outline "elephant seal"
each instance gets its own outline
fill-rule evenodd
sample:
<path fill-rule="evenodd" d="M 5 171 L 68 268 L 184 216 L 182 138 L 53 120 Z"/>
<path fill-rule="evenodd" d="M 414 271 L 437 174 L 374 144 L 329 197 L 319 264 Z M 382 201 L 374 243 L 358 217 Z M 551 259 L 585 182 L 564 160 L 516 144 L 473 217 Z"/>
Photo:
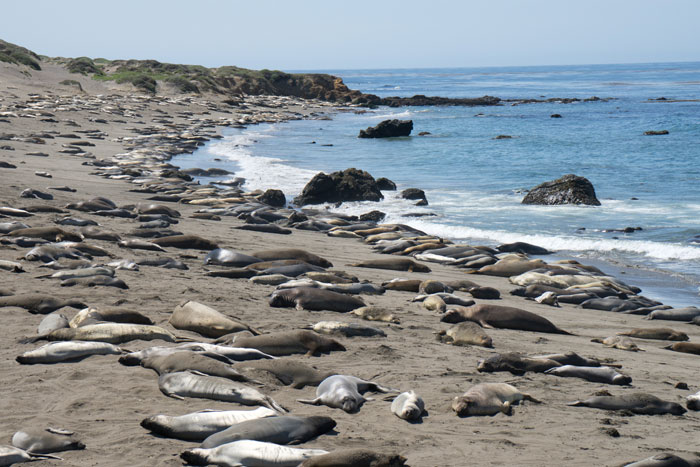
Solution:
<path fill-rule="evenodd" d="M 88 341 L 105 342 L 113 344 L 118 344 L 135 340 L 152 340 L 157 339 L 164 340 L 168 342 L 176 342 L 184 339 L 177 337 L 168 331 L 158 326 L 150 325 L 140 325 L 125 323 L 97 323 L 75 328 L 58 329 L 46 335 L 28 339 L 25 342 L 32 342 L 43 339 L 51 341 Z"/>
<path fill-rule="evenodd" d="M 632 378 L 617 372 L 613 368 L 605 366 L 597 367 L 582 367 L 571 365 L 564 365 L 544 371 L 544 373 L 562 377 L 574 377 L 583 379 L 588 381 L 616 385 L 628 385 L 632 383 Z"/>
<path fill-rule="evenodd" d="M 382 285 L 385 289 L 390 290 L 402 291 L 418 293 L 420 285 L 423 281 L 419 280 L 412 280 L 394 279 L 394 280 L 387 282 L 382 283 Z"/>
<path fill-rule="evenodd" d="M 250 348 L 257 349 L 267 354 L 274 356 L 282 356 L 296 354 L 301 354 L 314 355 L 318 353 L 325 353 L 333 351 L 346 351 L 345 347 L 337 341 L 307 330 L 298 330 L 294 331 L 284 331 L 254 336 L 237 336 L 234 340 L 232 346 L 237 347 Z"/>
<path fill-rule="evenodd" d="M 301 389 L 308 385 L 311 386 L 317 386 L 325 379 L 335 374 L 334 372 L 322 371 L 314 367 L 298 361 L 286 359 L 279 359 L 248 361 L 236 364 L 236 368 L 245 370 L 262 371 L 272 374 L 279 381 L 283 384 L 288 385 L 296 389 Z"/>
<path fill-rule="evenodd" d="M 221 361 L 225 363 L 238 362 L 261 359 L 271 359 L 275 358 L 256 349 L 240 348 L 212 344 L 199 342 L 193 343 L 184 343 L 174 347 L 155 346 L 147 348 L 143 350 L 129 353 L 120 357 L 119 363 L 126 366 L 134 366 L 139 365 L 142 360 L 148 357 L 156 355 L 165 355 L 179 351 L 187 351 L 203 353 L 207 356 Z"/>
<path fill-rule="evenodd" d="M 309 272 L 324 272 L 326 269 L 303 262 L 293 264 L 276 266 L 263 269 L 255 268 L 259 271 L 258 275 L 264 275 L 281 274 L 291 278 L 295 278 Z"/>
<path fill-rule="evenodd" d="M 80 327 L 87 324 L 94 324 L 98 322 L 105 322 L 126 323 L 146 325 L 154 325 L 152 320 L 139 312 L 119 307 L 102 307 L 98 308 L 88 307 L 79 311 L 69 322 L 69 326 L 73 328 Z"/>
<path fill-rule="evenodd" d="M 695 394 L 686 397 L 687 404 L 687 408 L 691 410 L 697 411 L 700 410 L 700 391 Z"/>
<path fill-rule="evenodd" d="M 195 448 L 186 450 L 181 454 L 181 458 L 190 465 L 250 466 L 296 467 L 302 462 L 310 457 L 327 454 L 327 450 L 292 448 L 271 443 L 248 440 L 240 440 L 210 449 Z"/>
<path fill-rule="evenodd" d="M 26 352 L 16 358 L 16 361 L 21 364 L 55 363 L 66 361 L 73 361 L 93 355 L 118 355 L 124 353 L 122 349 L 112 344 L 101 342 L 90 342 L 69 341 L 65 342 L 55 342 L 47 344 L 37 349 Z"/>
<path fill-rule="evenodd" d="M 503 244 L 496 247 L 499 252 L 506 253 L 520 253 L 530 255 L 548 255 L 552 253 L 552 252 L 542 247 L 527 243 L 523 242 L 513 242 L 515 243 Z"/>
<path fill-rule="evenodd" d="M 226 379 L 190 371 L 180 371 L 182 372 L 166 373 L 160 375 L 158 382 L 160 391 L 167 396 L 182 400 L 186 397 L 200 398 L 239 403 L 245 405 L 258 405 L 267 407 L 280 413 L 286 413 L 285 409 L 268 396 L 261 393 L 255 389 Z"/>
<path fill-rule="evenodd" d="M 386 333 L 382 330 L 377 328 L 356 323 L 347 323 L 336 321 L 322 321 L 313 325 L 311 329 L 320 334 L 338 334 L 347 337 L 355 337 L 359 336 L 366 337 L 371 337 L 375 336 L 386 337 Z"/>
<path fill-rule="evenodd" d="M 644 393 L 631 393 L 618 396 L 611 396 L 611 395 L 591 397 L 582 401 L 580 400 L 567 404 L 570 406 L 595 408 L 606 410 L 627 410 L 635 414 L 648 415 L 658 415 L 667 414 L 680 415 L 684 414 L 687 410 L 677 403 L 664 401 L 652 395 Z"/>
<path fill-rule="evenodd" d="M 476 286 L 464 290 L 469 293 L 473 298 L 480 299 L 485 299 L 494 300 L 500 298 L 500 292 L 496 289 L 492 287 L 480 286 Z"/>
<path fill-rule="evenodd" d="M 419 284 L 418 293 L 421 294 L 425 294 L 430 295 L 430 294 L 442 292 L 451 293 L 452 289 L 440 281 L 434 280 L 427 280 L 423 281 Z"/>
<path fill-rule="evenodd" d="M 74 248 L 68 247 L 63 248 L 55 245 L 56 244 L 43 244 L 33 248 L 23 256 L 26 261 L 40 261 L 44 263 L 54 262 L 62 258 L 66 258 L 75 260 L 82 259 L 86 256 L 84 253 Z"/>
<path fill-rule="evenodd" d="M 700 343 L 684 342 L 677 342 L 663 348 L 677 352 L 687 353 L 689 354 L 700 355 Z"/>
<path fill-rule="evenodd" d="M 176 306 L 168 322 L 176 329 L 193 331 L 206 337 L 217 338 L 227 334 L 244 331 L 248 331 L 255 335 L 259 334 L 258 331 L 245 324 L 233 319 L 206 305 L 190 300 L 185 300 Z"/>
<path fill-rule="evenodd" d="M 514 255 L 510 256 L 500 260 L 496 263 L 484 266 L 476 271 L 477 274 L 489 275 L 501 277 L 509 277 L 516 276 L 535 269 L 547 267 L 546 263 L 540 259 L 532 260 L 528 258 Z"/>
<path fill-rule="evenodd" d="M 170 247 L 182 249 L 193 249 L 209 251 L 210 250 L 215 250 L 219 247 L 216 243 L 196 235 L 172 235 L 153 239 L 151 242 L 162 247 Z"/>
<path fill-rule="evenodd" d="M 172 258 L 166 257 L 162 257 L 158 258 L 146 258 L 138 259 L 135 261 L 137 265 L 142 266 L 160 267 L 166 269 L 170 269 L 189 270 L 188 266 L 181 261 Z"/>
<path fill-rule="evenodd" d="M 410 391 L 399 394 L 392 402 L 391 406 L 391 410 L 393 414 L 402 419 L 409 421 L 419 420 L 423 415 L 425 411 L 425 405 L 423 399 L 412 390 Z"/>
<path fill-rule="evenodd" d="M 627 331 L 617 333 L 617 335 L 626 336 L 644 339 L 664 340 L 675 341 L 685 341 L 689 340 L 688 334 L 668 328 L 638 328 Z"/>
<path fill-rule="evenodd" d="M 40 335 L 49 333 L 54 330 L 59 329 L 66 328 L 70 326 L 68 319 L 61 313 L 52 312 L 44 317 L 40 323 L 37 329 L 37 333 Z"/>
<path fill-rule="evenodd" d="M 230 365 L 209 357 L 206 354 L 189 351 L 178 351 L 165 355 L 155 355 L 142 359 L 140 365 L 145 368 L 153 369 L 159 375 L 189 370 L 196 371 L 211 376 L 216 376 L 229 379 L 233 381 L 250 382 L 252 381 L 240 373 Z"/>
<path fill-rule="evenodd" d="M 659 319 L 663 320 L 682 321 L 687 322 L 692 321 L 695 317 L 700 316 L 700 308 L 694 307 L 687 307 L 683 308 L 675 308 L 659 310 L 655 310 L 648 314 L 645 318 L 650 320 Z"/>
<path fill-rule="evenodd" d="M 114 242 L 120 241 L 121 237 L 117 234 L 113 232 L 106 231 L 97 227 L 91 226 L 87 226 L 79 229 L 80 234 L 85 238 L 107 241 Z"/>
<path fill-rule="evenodd" d="M 269 305 L 273 307 L 295 307 L 299 310 L 348 312 L 360 307 L 364 307 L 365 303 L 358 298 L 335 292 L 323 289 L 307 287 L 298 287 L 294 288 L 286 289 L 275 291 L 271 296 Z"/>
<path fill-rule="evenodd" d="M 444 313 L 447 308 L 445 301 L 438 295 L 431 295 L 422 300 L 422 307 L 429 311 L 436 311 L 439 313 Z"/>
<path fill-rule="evenodd" d="M 286 260 L 300 260 L 310 264 L 324 268 L 334 267 L 332 263 L 326 259 L 304 250 L 300 249 L 287 248 L 285 249 L 278 249 L 264 250 L 255 252 L 250 255 L 263 261 Z"/>
<path fill-rule="evenodd" d="M 448 330 L 439 332 L 438 337 L 441 341 L 449 344 L 461 346 L 468 345 L 476 345 L 489 348 L 493 347 L 493 343 L 491 338 L 478 324 L 471 322 L 463 322 L 451 326 Z"/>
<path fill-rule="evenodd" d="M 76 233 L 65 230 L 54 226 L 49 227 L 40 227 L 17 229 L 11 231 L 7 235 L 11 237 L 22 237 L 39 238 L 53 242 L 60 242 L 65 241 L 78 242 L 82 242 L 82 236 Z"/>
<path fill-rule="evenodd" d="M 391 323 L 396 324 L 400 324 L 400 320 L 393 314 L 387 310 L 383 308 L 371 306 L 365 306 L 352 310 L 350 313 L 355 315 L 365 320 L 372 321 L 378 321 Z"/>
<path fill-rule="evenodd" d="M 100 275 L 95 276 L 74 278 L 61 281 L 60 286 L 65 287 L 71 287 L 76 285 L 88 287 L 103 286 L 110 287 L 114 287 L 122 289 L 129 289 L 128 285 L 123 280 L 112 277 Z"/>
<path fill-rule="evenodd" d="M 546 359 L 550 359 L 555 361 L 562 365 L 588 366 L 593 367 L 597 367 L 601 366 L 600 361 L 580 356 L 572 351 L 561 354 L 552 354 L 536 356 L 531 358 Z"/>
<path fill-rule="evenodd" d="M 381 269 L 412 272 L 427 273 L 431 272 L 431 269 L 427 266 L 416 262 L 408 258 L 390 258 L 386 259 L 381 259 L 361 261 L 361 262 L 350 264 L 347 266 L 365 268 Z"/>
<path fill-rule="evenodd" d="M 13 446 L 0 445 L 0 466 L 9 466 L 20 463 L 36 461 L 44 459 L 48 459 L 63 460 L 59 457 L 47 454 L 39 454 L 31 453 Z"/>
<path fill-rule="evenodd" d="M 244 267 L 254 263 L 261 262 L 262 260 L 258 258 L 240 253 L 232 250 L 218 248 L 209 252 L 204 260 L 204 265 L 215 265 L 231 267 Z"/>
<path fill-rule="evenodd" d="M 130 239 L 126 240 L 118 241 L 117 244 L 119 247 L 133 249 L 139 249 L 151 251 L 165 252 L 166 250 L 154 243 L 142 240 L 136 239 Z"/>
<path fill-rule="evenodd" d="M 528 372 L 543 373 L 549 369 L 561 366 L 561 363 L 551 359 L 545 358 L 527 357 L 515 352 L 507 352 L 509 353 L 497 354 L 482 360 L 478 360 L 477 371 L 482 372 L 494 372 L 507 371 L 515 375 L 521 376 Z"/>
<path fill-rule="evenodd" d="M 222 431 L 215 433 L 204 440 L 200 447 L 205 449 L 209 449 L 238 440 L 250 440 L 274 443 L 279 445 L 294 444 L 301 444 L 328 432 L 336 426 L 335 420 L 326 416 L 316 416 L 304 417 L 287 415 L 283 416 L 268 417 L 240 422 Z"/>
<path fill-rule="evenodd" d="M 449 310 L 441 319 L 442 322 L 454 323 L 465 321 L 473 321 L 485 328 L 498 328 L 571 335 L 572 334 L 557 327 L 547 319 L 533 313 L 518 308 L 496 305 L 490 305 L 480 304 L 469 307 L 465 307 Z"/>
<path fill-rule="evenodd" d="M 62 307 L 69 307 L 79 309 L 87 307 L 82 301 L 75 299 L 62 299 L 52 295 L 37 293 L 30 293 L 28 294 L 20 294 L 0 297 L 0 308 L 5 307 L 20 307 L 34 314 L 48 314 Z"/>
<path fill-rule="evenodd" d="M 452 408 L 458 416 L 462 417 L 474 415 L 494 415 L 500 412 L 510 415 L 512 411 L 512 405 L 517 405 L 520 401 L 527 400 L 536 403 L 541 403 L 540 401 L 525 393 L 521 393 L 518 389 L 511 385 L 504 383 L 481 383 L 474 386 L 462 395 L 455 397 L 452 404 Z"/>
<path fill-rule="evenodd" d="M 604 339 L 596 338 L 592 339 L 591 342 L 600 343 L 607 347 L 614 348 L 622 350 L 631 351 L 638 351 L 642 350 L 628 337 L 618 335 L 614 336 L 611 336 Z"/>
<path fill-rule="evenodd" d="M 140 424 L 145 429 L 162 436 L 189 441 L 196 441 L 200 442 L 212 435 L 229 427 L 244 421 L 279 415 L 277 412 L 266 407 L 259 407 L 253 410 L 245 410 L 223 411 L 207 410 L 178 416 L 156 415 L 143 419 Z"/>
<path fill-rule="evenodd" d="M 700 462 L 697 460 L 690 462 L 680 457 L 670 453 L 662 453 L 631 463 L 625 464 L 625 467 L 696 467 L 700 466 Z"/>
<path fill-rule="evenodd" d="M 393 453 L 379 453 L 366 449 L 341 449 L 330 453 L 310 458 L 301 463 L 299 467 L 400 467 L 404 466 L 407 459 L 399 454 Z"/>
<path fill-rule="evenodd" d="M 343 410 L 347 413 L 357 413 L 364 402 L 374 399 L 362 397 L 362 394 L 367 391 L 386 393 L 393 392 L 399 392 L 384 386 L 352 376 L 346 375 L 334 375 L 325 379 L 318 387 L 316 391 L 317 398 L 309 400 L 298 400 L 298 402 L 314 405 L 325 405 L 332 408 L 338 408 Z"/>
<path fill-rule="evenodd" d="M 69 431 L 52 428 L 48 428 L 44 430 L 34 429 L 18 431 L 12 437 L 12 445 L 31 453 L 42 454 L 71 450 L 80 450 L 85 449 L 85 444 L 71 436 L 75 433 Z"/>

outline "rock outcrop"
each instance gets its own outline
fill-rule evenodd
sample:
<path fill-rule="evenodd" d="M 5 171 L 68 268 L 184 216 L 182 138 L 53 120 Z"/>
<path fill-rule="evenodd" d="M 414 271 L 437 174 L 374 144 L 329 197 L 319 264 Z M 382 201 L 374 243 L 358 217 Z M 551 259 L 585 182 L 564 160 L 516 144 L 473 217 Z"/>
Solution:
<path fill-rule="evenodd" d="M 381 177 L 376 180 L 378 188 L 383 191 L 395 191 L 397 188 L 395 183 L 389 179 L 384 177 Z"/>
<path fill-rule="evenodd" d="M 310 180 L 304 188 L 299 196 L 294 199 L 294 203 L 299 206 L 310 204 L 320 204 L 328 202 L 332 203 L 350 201 L 379 201 L 383 198 L 375 179 L 367 172 L 353 168 L 329 174 L 319 173 Z"/>
<path fill-rule="evenodd" d="M 588 179 L 578 176 L 572 174 L 568 174 L 556 180 L 545 182 L 531 189 L 522 201 L 522 204 L 553 205 L 574 204 L 578 205 L 582 204 L 587 205 L 598 206 L 602 203 L 596 197 L 595 190 L 592 184 Z"/>
<path fill-rule="evenodd" d="M 261 195 L 258 198 L 259 201 L 265 204 L 276 207 L 284 207 L 286 204 L 286 198 L 284 194 L 281 190 L 277 189 L 268 189 Z"/>
<path fill-rule="evenodd" d="M 409 136 L 413 128 L 413 124 L 412 120 L 402 120 L 395 119 L 391 120 L 384 120 L 374 127 L 369 127 L 365 130 L 360 130 L 358 138 L 383 138 L 394 137 Z"/>

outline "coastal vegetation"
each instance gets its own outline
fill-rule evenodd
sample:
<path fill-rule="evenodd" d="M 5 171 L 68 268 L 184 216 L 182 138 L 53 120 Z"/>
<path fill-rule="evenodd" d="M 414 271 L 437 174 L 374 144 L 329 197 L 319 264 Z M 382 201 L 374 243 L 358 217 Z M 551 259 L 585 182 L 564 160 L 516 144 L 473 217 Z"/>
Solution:
<path fill-rule="evenodd" d="M 25 65 L 35 70 L 41 70 L 41 67 L 39 63 L 41 59 L 37 54 L 26 48 L 0 40 L 0 61 L 14 64 Z"/>

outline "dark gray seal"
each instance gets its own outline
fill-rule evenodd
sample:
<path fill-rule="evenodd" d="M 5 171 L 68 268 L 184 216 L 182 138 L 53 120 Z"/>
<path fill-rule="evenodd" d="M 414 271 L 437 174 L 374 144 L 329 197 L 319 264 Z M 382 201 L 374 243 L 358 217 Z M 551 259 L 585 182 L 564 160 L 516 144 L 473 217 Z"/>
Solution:
<path fill-rule="evenodd" d="M 632 393 L 618 396 L 596 396 L 581 401 L 577 401 L 567 404 L 572 406 L 596 408 L 606 410 L 627 410 L 635 414 L 648 415 L 661 415 L 666 414 L 681 415 L 688 411 L 679 404 L 662 400 L 655 396 L 644 393 Z"/>
<path fill-rule="evenodd" d="M 490 305 L 480 304 L 469 307 L 464 307 L 450 310 L 441 318 L 441 322 L 456 323 L 464 321 L 473 321 L 485 328 L 499 328 L 548 333 L 563 334 L 570 335 L 571 333 L 561 329 L 556 326 L 548 320 L 536 314 L 518 308 L 496 305 Z"/>
<path fill-rule="evenodd" d="M 355 267 L 392 270 L 425 273 L 431 272 L 431 269 L 425 265 L 414 261 L 408 258 L 389 258 L 385 259 L 381 259 L 361 261 L 361 262 L 351 264 L 348 266 Z"/>
<path fill-rule="evenodd" d="M 179 351 L 165 355 L 155 355 L 141 360 L 141 366 L 145 368 L 153 369 L 158 375 L 190 370 L 199 372 L 208 375 L 222 377 L 235 381 L 248 382 L 252 380 L 241 374 L 230 365 L 209 357 L 202 353 L 187 351 Z"/>
<path fill-rule="evenodd" d="M 295 307 L 299 310 L 349 312 L 355 309 L 366 306 L 364 302 L 358 298 L 344 294 L 322 289 L 307 287 L 299 287 L 287 289 L 279 290 L 273 293 L 269 302 L 270 306 L 275 307 Z"/>
<path fill-rule="evenodd" d="M 303 462 L 300 467 L 403 467 L 408 459 L 396 453 L 381 453 L 366 449 L 359 449 L 343 449 L 331 452 L 327 454 L 311 457 Z"/>
<path fill-rule="evenodd" d="M 328 377 L 334 375 L 334 372 L 322 371 L 314 367 L 301 362 L 292 360 L 285 358 L 279 359 L 268 359 L 264 360 L 248 361 L 236 364 L 236 368 L 245 370 L 250 369 L 255 371 L 263 371 L 272 374 L 279 381 L 283 384 L 288 385 L 296 389 L 301 389 L 307 386 L 317 386 Z"/>
<path fill-rule="evenodd" d="M 218 245 L 214 242 L 196 235 L 172 235 L 154 239 L 151 242 L 162 247 L 169 247 L 182 249 L 213 250 L 217 249 Z"/>
<path fill-rule="evenodd" d="M 325 353 L 333 351 L 346 351 L 345 347 L 335 340 L 318 334 L 312 331 L 304 330 L 296 330 L 294 331 L 284 331 L 256 336 L 237 336 L 234 340 L 232 345 L 235 347 L 256 349 L 267 354 L 275 356 L 282 356 L 296 354 L 301 354 L 314 355 L 318 353 Z"/>
<path fill-rule="evenodd" d="M 73 308 L 81 309 L 87 306 L 84 302 L 76 299 L 62 299 L 51 295 L 39 293 L 31 293 L 29 294 L 22 294 L 0 297 L 0 308 L 5 307 L 19 307 L 35 314 L 47 314 L 65 306 Z"/>
<path fill-rule="evenodd" d="M 291 259 L 300 260 L 310 264 L 324 268 L 329 268 L 334 265 L 326 259 L 304 250 L 287 248 L 285 249 L 277 249 L 258 251 L 251 255 L 263 261 L 286 260 Z"/>
<path fill-rule="evenodd" d="M 492 356 L 478 362 L 477 370 L 480 372 L 494 372 L 507 371 L 515 375 L 521 376 L 527 372 L 543 373 L 549 369 L 561 366 L 559 362 L 546 358 L 536 358 L 527 357 L 515 352 L 507 352 L 509 353 L 497 354 Z"/>

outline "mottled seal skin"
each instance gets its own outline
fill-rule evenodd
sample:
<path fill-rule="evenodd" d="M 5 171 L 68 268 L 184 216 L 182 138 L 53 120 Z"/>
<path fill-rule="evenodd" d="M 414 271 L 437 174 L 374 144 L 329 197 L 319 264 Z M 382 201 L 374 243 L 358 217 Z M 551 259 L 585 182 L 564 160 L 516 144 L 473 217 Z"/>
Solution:
<path fill-rule="evenodd" d="M 248 361 L 236 364 L 236 369 L 249 369 L 268 372 L 276 377 L 282 384 L 289 385 L 293 388 L 297 389 L 301 389 L 307 386 L 318 386 L 322 381 L 336 373 L 327 371 L 323 371 L 304 363 L 284 358 L 282 358 L 271 360 L 264 360 Z"/>
<path fill-rule="evenodd" d="M 561 363 L 547 358 L 527 357 L 515 352 L 507 352 L 509 353 L 497 354 L 478 362 L 477 369 L 480 372 L 494 372 L 507 371 L 515 375 L 521 376 L 527 372 L 543 373 L 549 369 L 561 366 Z"/>
<path fill-rule="evenodd" d="M 510 415 L 513 405 L 517 404 L 521 401 L 526 400 L 536 403 L 541 403 L 539 401 L 528 394 L 522 393 L 515 387 L 505 383 L 481 383 L 474 386 L 461 396 L 455 397 L 452 404 L 452 408 L 459 417 L 478 415 L 494 415 L 500 412 Z"/>
<path fill-rule="evenodd" d="M 614 348 L 622 350 L 631 351 L 638 351 L 642 350 L 629 338 L 624 336 L 617 335 L 615 336 L 611 336 L 604 339 L 595 338 L 591 340 L 591 342 L 600 343 L 607 347 Z"/>
<path fill-rule="evenodd" d="M 271 443 L 248 440 L 240 440 L 210 449 L 195 448 L 186 450 L 181 454 L 181 458 L 190 465 L 251 466 L 295 467 L 305 460 L 314 456 L 327 454 L 327 451 L 316 449 L 310 449 L 292 448 Z"/>
<path fill-rule="evenodd" d="M 324 268 L 334 267 L 332 263 L 326 259 L 304 250 L 298 249 L 272 249 L 254 252 L 251 256 L 259 259 L 263 261 L 286 260 L 291 259 L 300 260 L 310 264 Z"/>
<path fill-rule="evenodd" d="M 189 300 L 185 300 L 176 306 L 169 320 L 170 324 L 177 329 L 193 331 L 206 337 L 217 338 L 227 334 L 244 331 L 248 331 L 256 335 L 260 333 L 258 331 L 245 324 L 233 319 L 210 307 L 194 301 Z"/>
<path fill-rule="evenodd" d="M 438 337 L 441 341 L 449 344 L 462 346 L 465 345 L 475 345 L 490 348 L 494 346 L 491 338 L 478 324 L 471 322 L 463 322 L 451 326 L 448 330 L 439 332 Z"/>
<path fill-rule="evenodd" d="M 378 307 L 368 306 L 358 308 L 351 311 L 350 313 L 355 315 L 365 320 L 372 321 L 376 321 L 387 322 L 396 324 L 400 324 L 400 320 L 393 314 L 389 311 L 385 309 Z"/>
<path fill-rule="evenodd" d="M 485 328 L 502 328 L 536 332 L 562 334 L 570 335 L 572 334 L 557 327 L 547 319 L 533 313 L 518 308 L 496 305 L 490 305 L 481 304 L 467 307 L 450 310 L 441 318 L 441 322 L 456 323 L 464 321 L 473 321 Z"/>
<path fill-rule="evenodd" d="M 420 419 L 425 412 L 425 404 L 423 400 L 414 390 L 400 394 L 392 401 L 391 410 L 397 417 L 409 421 L 415 421 Z"/>
<path fill-rule="evenodd" d="M 677 342 L 663 348 L 677 352 L 687 353 L 689 354 L 700 355 L 700 343 L 684 342 Z"/>
<path fill-rule="evenodd" d="M 239 423 L 210 436 L 203 441 L 200 447 L 206 449 L 210 449 L 228 443 L 244 439 L 267 442 L 283 445 L 290 444 L 301 444 L 328 432 L 337 426 L 335 420 L 326 416 L 319 416 L 303 417 L 286 415 L 282 417 L 278 416 L 245 421 Z"/>
<path fill-rule="evenodd" d="M 314 405 L 325 405 L 332 408 L 338 408 L 348 413 L 354 413 L 358 412 L 365 401 L 369 401 L 374 399 L 362 397 L 362 394 L 367 391 L 386 393 L 391 392 L 398 392 L 384 386 L 349 375 L 334 375 L 325 379 L 318 387 L 316 391 L 317 398 L 309 400 L 298 400 L 298 402 Z"/>
<path fill-rule="evenodd" d="M 162 237 L 152 240 L 152 243 L 156 244 L 162 247 L 170 247 L 182 249 L 193 249 L 209 251 L 217 249 L 218 245 L 214 242 L 195 235 L 174 235 L 170 236 Z"/>
<path fill-rule="evenodd" d="M 80 286 L 89 287 L 102 286 L 119 288 L 125 290 L 129 288 L 127 284 L 121 279 L 105 276 L 93 276 L 89 277 L 73 278 L 61 281 L 60 286 L 63 287 L 70 287 L 78 285 Z"/>
<path fill-rule="evenodd" d="M 275 307 L 295 307 L 299 310 L 349 312 L 357 308 L 364 307 L 365 303 L 358 298 L 335 292 L 323 289 L 306 287 L 293 288 L 275 291 L 272 295 L 269 302 L 270 306 Z"/>
<path fill-rule="evenodd" d="M 16 447 L 32 453 L 43 454 L 71 450 L 80 450 L 85 449 L 85 444 L 71 436 L 75 433 L 68 431 L 48 428 L 44 430 L 35 429 L 22 430 L 15 433 L 12 438 L 12 445 Z"/>
<path fill-rule="evenodd" d="M 670 453 L 662 453 L 631 463 L 625 464 L 625 467 L 696 467 L 700 466 L 700 461 L 696 460 L 690 462 L 680 457 Z"/>
<path fill-rule="evenodd" d="M 689 340 L 688 334 L 668 328 L 638 328 L 627 331 L 617 333 L 617 335 L 646 339 L 678 341 L 685 341 Z"/>
<path fill-rule="evenodd" d="M 308 459 L 303 462 L 299 467 L 403 467 L 408 459 L 396 453 L 380 453 L 365 449 L 342 449 Z"/>
<path fill-rule="evenodd" d="M 171 373 L 190 370 L 197 371 L 206 375 L 222 377 L 235 381 L 249 382 L 251 380 L 240 373 L 230 365 L 209 357 L 204 354 L 190 351 L 180 351 L 165 355 L 155 355 L 151 357 L 144 358 L 141 362 L 141 367 L 152 369 L 160 375 L 166 373 Z"/>
<path fill-rule="evenodd" d="M 389 258 L 385 259 L 368 260 L 348 265 L 354 267 L 381 269 L 425 273 L 431 272 L 431 269 L 427 266 L 416 262 L 408 258 Z"/>
<path fill-rule="evenodd" d="M 325 353 L 333 351 L 346 351 L 345 347 L 340 343 L 333 339 L 322 336 L 312 331 L 304 330 L 298 330 L 294 331 L 284 331 L 256 336 L 240 336 L 236 337 L 233 343 L 233 347 L 249 348 L 253 348 L 274 356 L 282 356 L 296 354 L 301 354 L 314 355 L 318 353 Z"/>
<path fill-rule="evenodd" d="M 622 374 L 609 367 L 582 367 L 571 365 L 564 365 L 544 371 L 544 373 L 562 377 L 574 377 L 584 379 L 591 382 L 596 382 L 617 385 L 629 385 L 632 381 L 631 377 Z"/>
<path fill-rule="evenodd" d="M 63 307 L 68 307 L 81 309 L 86 307 L 85 303 L 76 299 L 64 299 L 58 298 L 53 295 L 38 293 L 32 293 L 28 294 L 20 294 L 0 297 L 0 308 L 5 307 L 19 307 L 35 314 L 47 314 Z"/>
<path fill-rule="evenodd" d="M 648 415 L 661 415 L 666 414 L 681 415 L 688 411 L 677 403 L 664 401 L 655 396 L 644 393 L 631 393 L 618 396 L 597 396 L 586 399 L 573 402 L 567 405 L 572 406 L 596 408 L 606 410 L 627 410 L 635 414 Z"/>
<path fill-rule="evenodd" d="M 386 337 L 386 333 L 382 330 L 377 328 L 356 323 L 347 323 L 336 321 L 322 321 L 313 325 L 311 329 L 320 334 L 341 335 L 345 337 L 356 337 L 360 336 L 365 337 L 371 337 L 375 336 Z"/>

